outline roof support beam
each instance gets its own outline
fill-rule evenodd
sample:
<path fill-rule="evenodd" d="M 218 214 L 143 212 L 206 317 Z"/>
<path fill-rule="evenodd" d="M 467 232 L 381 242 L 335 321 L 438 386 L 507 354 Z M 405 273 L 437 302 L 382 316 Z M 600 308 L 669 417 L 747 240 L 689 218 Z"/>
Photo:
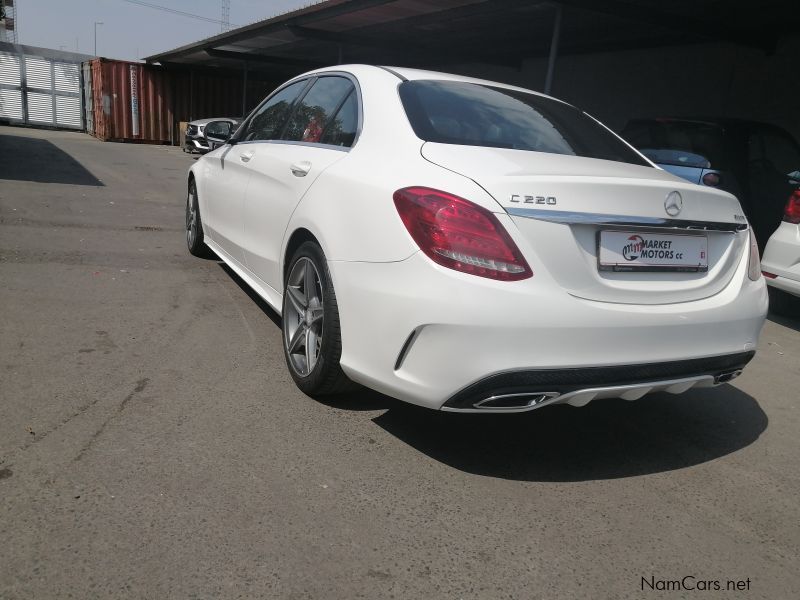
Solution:
<path fill-rule="evenodd" d="M 292 23 L 302 26 L 319 20 L 323 20 L 393 2 L 398 0 L 351 0 L 335 4 L 318 6 L 312 5 L 294 12 L 297 16 L 291 18 Z M 206 41 L 211 44 L 217 43 L 226 45 L 249 39 L 255 34 L 260 35 L 283 30 L 286 26 L 286 15 L 279 15 L 265 22 L 258 22 L 241 28 L 232 33 L 228 32 L 210 38 Z M 148 62 L 157 62 L 162 58 L 173 58 L 193 50 L 196 44 L 190 44 L 186 46 L 147 58 Z"/>
<path fill-rule="evenodd" d="M 560 37 L 561 33 L 563 11 L 561 5 L 555 6 L 555 16 L 547 69 L 544 89 L 544 93 L 549 95 L 551 92 L 555 68 L 556 59 L 558 54 Z"/>
<path fill-rule="evenodd" d="M 295 66 L 313 68 L 320 66 L 310 61 L 288 57 L 268 56 L 260 54 L 239 52 L 206 48 L 205 53 L 214 58 L 228 59 L 231 60 L 253 62 L 264 64 L 270 64 L 278 66 Z"/>
<path fill-rule="evenodd" d="M 409 49 L 406 43 L 395 43 L 376 38 L 347 32 L 334 32 L 293 25 L 286 26 L 292 34 L 303 39 L 338 44 L 339 64 L 342 64 L 342 49 L 349 47 L 363 47 L 379 51 L 372 59 L 389 59 L 390 61 L 417 62 L 424 65 L 438 62 L 442 64 L 450 62 L 465 62 L 474 57 L 479 57 L 484 62 L 492 62 L 492 58 L 481 50 L 470 52 L 455 52 L 416 41 L 413 50 Z"/>
<path fill-rule="evenodd" d="M 383 48 L 387 47 L 385 41 L 357 34 L 345 32 L 334 32 L 317 29 L 291 24 L 286 27 L 294 36 L 305 39 L 328 42 L 339 44 Z"/>

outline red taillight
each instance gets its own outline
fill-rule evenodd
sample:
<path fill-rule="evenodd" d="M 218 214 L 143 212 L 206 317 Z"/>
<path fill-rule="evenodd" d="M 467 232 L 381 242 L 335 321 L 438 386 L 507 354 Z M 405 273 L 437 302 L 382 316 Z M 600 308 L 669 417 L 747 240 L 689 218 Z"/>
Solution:
<path fill-rule="evenodd" d="M 761 276 L 761 268 L 760 257 L 756 237 L 751 226 L 749 229 L 749 248 L 748 273 L 749 278 L 753 281 L 757 281 Z"/>
<path fill-rule="evenodd" d="M 788 201 L 785 208 L 783 220 L 795 224 L 800 224 L 800 189 L 798 189 L 793 192 Z"/>
<path fill-rule="evenodd" d="M 721 180 L 719 174 L 714 172 L 710 172 L 705 174 L 702 178 L 702 180 L 705 185 L 715 187 L 720 185 Z"/>
<path fill-rule="evenodd" d="M 769 272 L 763 271 L 762 270 L 762 274 L 765 278 L 774 279 L 778 276 L 777 275 Z"/>
<path fill-rule="evenodd" d="M 423 187 L 408 187 L 395 192 L 393 196 L 396 208 L 405 226 L 421 250 L 436 263 L 458 271 L 497 280 L 514 281 L 529 278 L 533 273 L 517 247 L 494 214 L 472 202 L 445 192 Z"/>

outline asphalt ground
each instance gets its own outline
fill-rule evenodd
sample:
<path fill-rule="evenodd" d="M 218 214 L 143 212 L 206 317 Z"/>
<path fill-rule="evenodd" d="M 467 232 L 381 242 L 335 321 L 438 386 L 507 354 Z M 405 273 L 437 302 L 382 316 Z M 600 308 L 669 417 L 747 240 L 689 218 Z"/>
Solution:
<path fill-rule="evenodd" d="M 583 408 L 551 407 L 521 416 L 456 415 L 426 411 L 366 391 L 330 404 L 306 397 L 295 388 L 284 364 L 278 317 L 219 261 L 192 258 L 184 248 L 184 174 L 194 158 L 168 147 L 103 143 L 83 134 L 0 127 L 0 598 L 223 598 L 754 598 L 800 598 L 800 419 L 800 321 L 769 317 L 755 359 L 734 383 L 678 396 L 656 395 L 634 402 L 607 400 Z"/>

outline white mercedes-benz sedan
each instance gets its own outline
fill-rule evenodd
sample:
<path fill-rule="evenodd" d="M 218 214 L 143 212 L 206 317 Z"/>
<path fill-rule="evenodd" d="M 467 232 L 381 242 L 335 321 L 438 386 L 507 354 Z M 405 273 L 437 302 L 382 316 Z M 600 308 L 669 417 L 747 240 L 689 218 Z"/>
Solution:
<path fill-rule="evenodd" d="M 728 193 L 689 183 L 661 170 L 598 121 L 570 104 L 529 90 L 493 82 L 412 69 L 353 65 L 319 69 L 290 80 L 263 101 L 229 138 L 209 139 L 216 148 L 191 166 L 187 184 L 187 241 L 192 254 L 202 254 L 207 245 L 282 316 L 285 359 L 298 388 L 311 395 L 338 393 L 357 383 L 405 401 L 435 409 L 474 412 L 515 412 L 561 402 L 580 407 L 596 398 L 617 397 L 632 400 L 654 391 L 678 393 L 696 386 L 714 386 L 736 377 L 753 356 L 768 304 L 757 247 L 738 200 Z"/>

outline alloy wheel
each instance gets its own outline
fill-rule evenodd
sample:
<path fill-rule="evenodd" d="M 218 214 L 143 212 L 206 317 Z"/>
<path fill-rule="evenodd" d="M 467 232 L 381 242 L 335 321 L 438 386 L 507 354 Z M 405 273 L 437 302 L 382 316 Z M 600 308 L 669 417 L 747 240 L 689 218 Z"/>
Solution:
<path fill-rule="evenodd" d="M 193 187 L 191 187 L 188 194 L 186 209 L 186 220 L 187 242 L 190 248 L 193 247 L 197 236 L 197 205 L 195 197 L 195 192 Z"/>
<path fill-rule="evenodd" d="M 320 276 L 312 260 L 306 257 L 301 257 L 294 264 L 287 280 L 286 292 L 287 298 L 283 318 L 285 323 L 284 328 L 284 342 L 292 367 L 299 376 L 306 377 L 311 373 L 316 365 L 320 354 L 323 336 L 324 309 L 322 289 Z"/>

